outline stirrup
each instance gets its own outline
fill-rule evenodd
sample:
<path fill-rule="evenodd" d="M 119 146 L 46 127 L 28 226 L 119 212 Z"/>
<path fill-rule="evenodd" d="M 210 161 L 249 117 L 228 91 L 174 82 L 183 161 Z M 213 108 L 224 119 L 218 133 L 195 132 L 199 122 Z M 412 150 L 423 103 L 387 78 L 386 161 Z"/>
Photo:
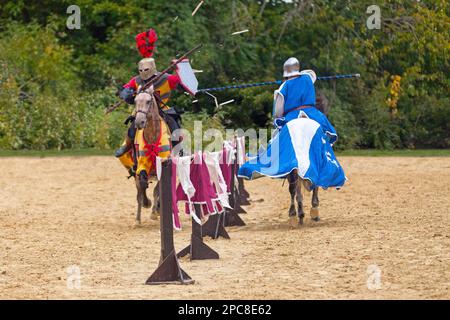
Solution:
<path fill-rule="evenodd" d="M 136 176 L 136 173 L 134 169 L 132 168 L 131 168 L 128 170 L 129 176 L 126 178 L 129 179 Z"/>

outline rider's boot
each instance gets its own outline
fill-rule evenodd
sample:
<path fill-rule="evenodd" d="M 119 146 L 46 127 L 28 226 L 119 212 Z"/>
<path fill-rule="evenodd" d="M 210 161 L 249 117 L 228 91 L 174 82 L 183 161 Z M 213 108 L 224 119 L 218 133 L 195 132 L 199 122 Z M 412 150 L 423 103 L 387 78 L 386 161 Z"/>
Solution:
<path fill-rule="evenodd" d="M 115 152 L 115 157 L 119 158 L 121 157 L 129 151 L 131 150 L 133 143 L 132 139 L 131 138 L 127 136 L 124 142 Z"/>
<path fill-rule="evenodd" d="M 136 172 L 134 167 L 132 167 L 128 169 L 129 177 L 127 178 L 131 178 L 136 176 Z"/>
<path fill-rule="evenodd" d="M 130 177 L 135 176 L 135 171 L 137 170 L 133 167 L 135 166 L 131 152 L 126 152 L 118 158 L 122 165 L 127 169 L 130 176 Z"/>

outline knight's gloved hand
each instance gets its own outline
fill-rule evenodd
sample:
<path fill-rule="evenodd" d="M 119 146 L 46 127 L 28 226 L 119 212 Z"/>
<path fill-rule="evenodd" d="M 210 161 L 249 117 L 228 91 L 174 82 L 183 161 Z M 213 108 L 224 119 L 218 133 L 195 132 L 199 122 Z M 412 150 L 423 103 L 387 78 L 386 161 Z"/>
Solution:
<path fill-rule="evenodd" d="M 130 104 L 134 104 L 134 90 L 131 88 L 125 88 L 120 92 L 119 97 L 127 103 Z"/>
<path fill-rule="evenodd" d="M 275 118 L 273 122 L 274 127 L 278 129 L 281 129 L 286 123 L 286 122 L 284 117 L 280 117 L 282 118 Z"/>
<path fill-rule="evenodd" d="M 131 122 L 135 120 L 135 117 L 131 115 L 125 120 L 124 124 L 127 125 Z"/>

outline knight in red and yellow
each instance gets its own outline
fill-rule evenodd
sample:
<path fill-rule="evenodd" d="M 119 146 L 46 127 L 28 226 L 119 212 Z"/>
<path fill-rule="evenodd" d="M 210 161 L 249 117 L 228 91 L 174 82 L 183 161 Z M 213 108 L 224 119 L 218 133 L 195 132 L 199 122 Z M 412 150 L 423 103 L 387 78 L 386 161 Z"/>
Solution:
<path fill-rule="evenodd" d="M 138 34 L 136 38 L 137 47 L 143 59 L 139 61 L 138 66 L 139 74 L 131 79 L 122 88 L 119 95 L 122 100 L 129 104 L 134 104 L 134 99 L 139 87 L 146 84 L 159 74 L 157 70 L 155 61 L 152 57 L 157 37 L 153 29 L 149 29 L 151 30 Z M 161 114 L 169 127 L 170 133 L 181 127 L 181 117 L 175 110 L 167 105 L 170 99 L 173 90 L 180 87 L 180 79 L 178 75 L 174 74 L 164 74 L 157 82 L 153 84 L 154 91 L 154 95 L 159 107 L 162 111 Z M 146 146 L 139 146 L 143 139 L 139 139 L 135 142 L 136 132 L 133 114 L 127 119 L 127 123 L 131 122 L 127 136 L 120 148 L 116 150 L 115 155 L 125 167 L 129 171 L 130 175 L 134 175 L 136 170 L 132 155 L 132 147 L 134 142 L 138 145 L 140 151 Z"/>

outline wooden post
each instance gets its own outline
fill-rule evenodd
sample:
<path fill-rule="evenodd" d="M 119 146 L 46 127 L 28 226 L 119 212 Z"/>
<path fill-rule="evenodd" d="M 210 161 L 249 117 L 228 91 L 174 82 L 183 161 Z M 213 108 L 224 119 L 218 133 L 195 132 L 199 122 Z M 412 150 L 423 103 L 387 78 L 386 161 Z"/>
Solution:
<path fill-rule="evenodd" d="M 172 283 L 187 284 L 194 283 L 194 280 L 189 277 L 180 267 L 175 251 L 173 237 L 172 189 L 171 183 L 172 167 L 172 162 L 170 159 L 163 161 L 160 185 L 160 222 L 161 244 L 161 253 L 159 266 L 147 280 L 146 284 L 150 285 L 155 284 L 168 284 Z"/>
<path fill-rule="evenodd" d="M 248 205 L 250 204 L 249 199 L 249 194 L 245 188 L 244 183 L 244 179 L 242 178 L 237 178 L 238 182 L 238 186 L 236 188 L 236 200 L 235 200 L 239 205 L 237 212 L 238 214 L 243 213 L 248 213 L 241 207 L 240 206 L 243 205 Z M 236 165 L 235 171 L 236 177 L 240 167 L 239 160 L 241 150 L 237 148 L 237 142 L 236 145 L 236 157 L 237 161 L 236 162 L 235 161 Z"/>
<path fill-rule="evenodd" d="M 236 201 L 236 194 L 237 192 L 235 184 L 235 179 L 237 170 L 238 162 L 238 154 L 236 153 L 235 159 L 231 167 L 231 184 L 230 188 L 231 192 L 230 199 L 230 206 L 234 209 L 226 209 L 224 214 L 223 223 L 224 227 L 231 226 L 246 226 L 245 222 L 239 217 L 238 213 L 246 213 L 246 211 L 240 206 L 239 201 Z"/>
<path fill-rule="evenodd" d="M 249 196 L 249 194 L 247 190 L 245 189 L 244 180 L 243 178 L 238 177 L 238 200 L 240 205 L 250 205 Z"/>

